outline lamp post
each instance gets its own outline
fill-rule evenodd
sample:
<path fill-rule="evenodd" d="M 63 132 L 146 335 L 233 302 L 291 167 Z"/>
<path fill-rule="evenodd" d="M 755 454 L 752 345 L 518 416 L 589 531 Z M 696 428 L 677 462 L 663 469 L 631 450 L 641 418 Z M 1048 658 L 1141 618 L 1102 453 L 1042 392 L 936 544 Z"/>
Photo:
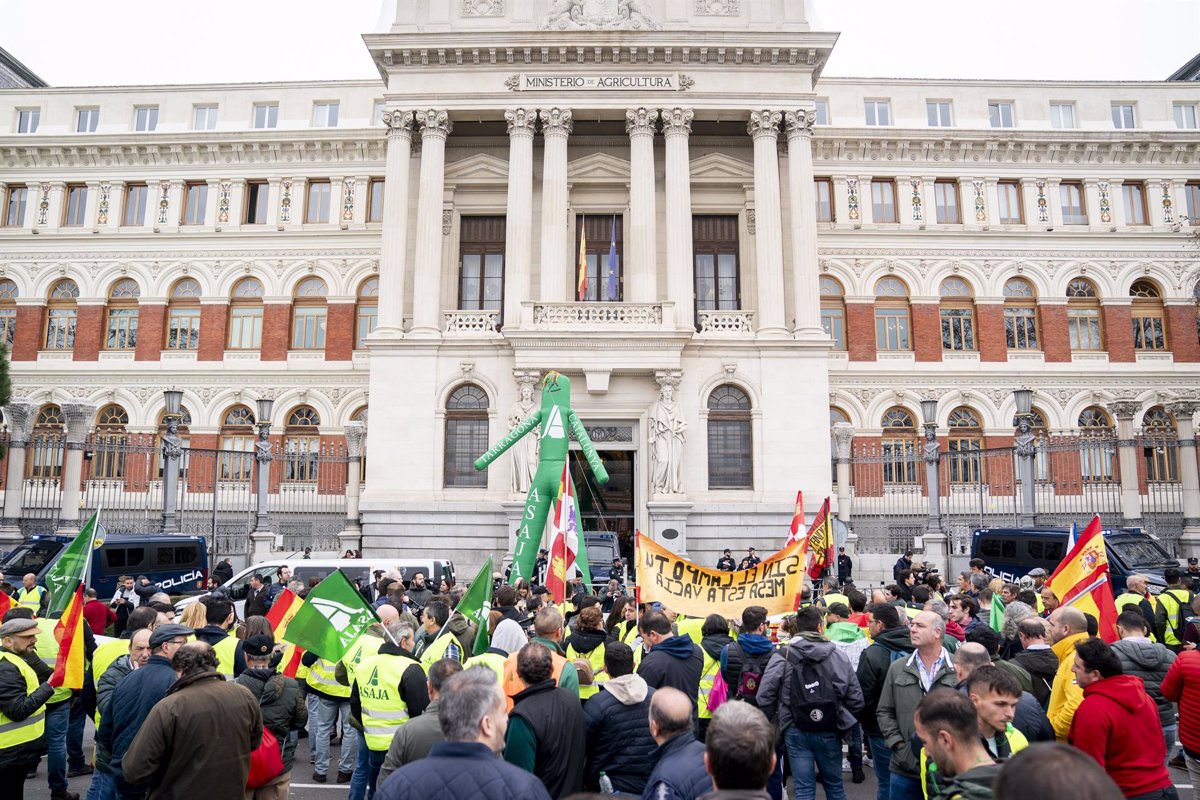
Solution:
<path fill-rule="evenodd" d="M 1034 416 L 1032 412 L 1032 389 L 1022 388 L 1013 391 L 1016 408 L 1013 425 L 1018 430 L 1014 440 L 1016 454 L 1018 459 L 1018 474 L 1021 490 L 1020 498 L 1021 504 L 1019 515 L 1020 525 L 1026 527 L 1034 525 L 1036 520 L 1035 470 L 1036 446 L 1036 436 L 1033 431 Z"/>
<path fill-rule="evenodd" d="M 270 464 L 273 459 L 272 447 L 269 437 L 274 400 L 268 396 L 256 401 L 258 435 L 255 444 L 255 459 L 257 466 L 256 497 L 256 522 L 253 536 L 256 552 L 263 548 L 269 555 L 270 548 L 269 539 L 270 535 L 268 513 L 269 480 Z"/>
<path fill-rule="evenodd" d="M 940 464 L 940 445 L 937 439 L 937 417 L 938 401 L 934 399 L 921 400 L 922 424 L 925 437 L 922 456 L 925 464 L 926 488 L 929 510 L 924 537 L 924 551 L 927 565 L 931 561 L 944 570 L 943 574 L 948 574 L 948 552 L 945 535 L 941 529 L 939 472 Z"/>
<path fill-rule="evenodd" d="M 163 494 L 162 529 L 165 534 L 180 533 L 180 522 L 176 511 L 178 487 L 179 465 L 182 454 L 181 440 L 178 430 L 182 415 L 181 403 L 183 392 L 177 389 L 167 389 L 163 392 L 165 404 L 164 423 L 167 429 L 161 440 L 161 456 L 163 464 Z"/>

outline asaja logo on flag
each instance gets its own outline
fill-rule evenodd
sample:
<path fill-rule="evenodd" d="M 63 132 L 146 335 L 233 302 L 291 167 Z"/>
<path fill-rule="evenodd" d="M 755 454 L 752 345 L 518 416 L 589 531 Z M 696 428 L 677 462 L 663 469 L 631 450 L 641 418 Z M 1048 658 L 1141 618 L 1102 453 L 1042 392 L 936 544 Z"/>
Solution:
<path fill-rule="evenodd" d="M 314 598 L 309 601 L 314 608 L 325 617 L 337 632 L 339 640 L 344 643 L 355 640 L 359 632 L 354 628 L 348 628 L 356 621 L 360 610 L 327 598 Z"/>

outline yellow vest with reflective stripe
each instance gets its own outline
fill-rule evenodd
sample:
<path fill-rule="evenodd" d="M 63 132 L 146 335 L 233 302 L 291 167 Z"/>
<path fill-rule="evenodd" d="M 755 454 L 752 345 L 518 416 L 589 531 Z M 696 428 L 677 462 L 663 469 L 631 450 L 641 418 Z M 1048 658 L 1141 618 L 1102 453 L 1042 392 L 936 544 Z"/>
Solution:
<path fill-rule="evenodd" d="M 1142 596 L 1131 592 L 1126 592 L 1115 599 L 1115 606 L 1118 614 L 1122 613 L 1125 609 L 1125 605 L 1133 605 L 1138 612 L 1141 613 L 1140 602 L 1146 599 Z M 1151 625 L 1147 624 L 1147 636 L 1152 643 L 1157 641 L 1156 633 Z M 1152 596 L 1150 600 L 1152 607 L 1157 607 L 1157 602 Z"/>
<path fill-rule="evenodd" d="M 397 729 L 410 719 L 406 705 L 400 694 L 398 688 L 404 673 L 414 663 L 406 658 L 394 655 L 379 654 L 366 657 L 360 662 L 356 671 L 364 737 L 369 749 L 378 752 L 388 751 Z"/>
<path fill-rule="evenodd" d="M 368 658 L 377 654 L 384 643 L 384 639 L 365 633 L 354 642 L 341 660 L 347 674 L 348 685 L 353 685 L 357 669 L 360 663 Z"/>
<path fill-rule="evenodd" d="M 454 635 L 446 631 L 424 650 L 420 658 L 421 665 L 426 674 L 436 662 L 444 657 L 447 650 L 451 644 L 457 644 L 457 640 Z"/>
<path fill-rule="evenodd" d="M 52 670 L 55 668 L 60 648 L 53 631 L 58 621 L 41 617 L 37 622 L 39 633 L 36 643 L 35 650 L 40 660 Z M 62 702 L 70 698 L 73 690 L 63 687 L 57 687 L 47 703 L 48 705 Z"/>
<path fill-rule="evenodd" d="M 688 634 L 692 639 L 693 643 L 699 643 L 702 637 L 702 629 L 704 620 L 696 618 L 685 618 L 681 616 L 676 619 L 676 628 L 678 635 Z"/>
<path fill-rule="evenodd" d="M 579 695 L 582 701 L 598 693 L 601 684 L 607 680 L 607 675 L 604 665 L 604 644 L 599 645 L 589 653 L 585 655 L 575 650 L 571 643 L 566 647 L 566 660 L 571 661 L 578 659 L 587 661 L 593 670 L 593 683 L 589 685 L 580 684 Z"/>
<path fill-rule="evenodd" d="M 1168 646 L 1177 646 L 1181 644 L 1176 634 L 1175 624 L 1180 621 L 1180 616 L 1186 616 L 1181 610 L 1187 606 L 1187 598 L 1191 596 L 1187 589 L 1174 588 L 1163 591 L 1158 597 L 1158 601 L 1165 610 L 1166 614 L 1166 624 L 1163 643 Z M 1182 601 L 1175 592 L 1186 592 L 1186 597 Z"/>
<path fill-rule="evenodd" d="M 351 693 L 351 687 L 337 682 L 335 675 L 335 664 L 320 657 L 311 665 L 306 681 L 308 686 L 328 696 L 348 700 Z"/>
<path fill-rule="evenodd" d="M 826 608 L 827 608 L 835 603 L 841 603 L 845 605 L 849 608 L 849 599 L 844 593 L 832 592 L 823 596 L 823 600 Z"/>
<path fill-rule="evenodd" d="M 704 660 L 699 684 L 698 703 L 698 715 L 700 719 L 711 718 L 713 712 L 708 709 L 709 697 L 714 685 L 719 666 L 719 659 L 713 659 L 708 652 L 702 649 Z"/>
<path fill-rule="evenodd" d="M 97 682 L 110 665 L 118 658 L 129 653 L 130 639 L 117 639 L 98 645 L 92 656 L 92 671 L 93 683 Z"/>
<path fill-rule="evenodd" d="M 506 657 L 497 653 L 485 653 L 475 656 L 467 660 L 464 665 L 464 669 L 480 665 L 485 666 L 496 673 L 500 685 L 503 685 L 504 679 L 504 666 L 506 661 Z"/>
<path fill-rule="evenodd" d="M 228 680 L 233 680 L 236 649 L 238 640 L 233 635 L 227 635 L 212 648 L 217 657 L 218 663 L 217 670 Z"/>
<path fill-rule="evenodd" d="M 43 738 L 45 729 L 45 704 L 23 720 L 16 722 L 0 711 L 0 751 L 10 749 Z M 31 694 L 39 687 L 36 672 L 17 656 L 8 652 L 0 652 L 0 660 L 13 664 L 25 680 L 27 695 Z"/>
<path fill-rule="evenodd" d="M 41 598 L 46 590 L 39 586 L 35 586 L 32 590 L 28 590 L 23 587 L 18 590 L 16 597 L 17 600 L 16 605 L 29 609 L 36 615 L 41 605 Z"/>

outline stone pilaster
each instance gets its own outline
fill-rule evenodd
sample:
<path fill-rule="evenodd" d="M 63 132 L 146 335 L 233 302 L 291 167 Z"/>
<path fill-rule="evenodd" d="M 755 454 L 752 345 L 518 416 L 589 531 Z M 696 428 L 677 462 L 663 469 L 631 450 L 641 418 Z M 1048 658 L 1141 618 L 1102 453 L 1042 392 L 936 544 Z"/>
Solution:
<path fill-rule="evenodd" d="M 795 311 L 794 316 L 794 332 L 797 338 L 826 338 L 820 319 L 819 270 L 817 247 L 815 180 L 811 146 L 812 130 L 816 118 L 815 109 L 806 108 L 788 112 L 785 117 L 787 126 L 789 179 L 792 231 L 792 262 Z"/>
<path fill-rule="evenodd" d="M 533 148 L 537 111 L 518 108 L 504 112 L 510 138 L 506 228 L 504 298 L 503 320 L 506 327 L 520 328 L 533 320 L 522 320 L 523 303 L 531 299 L 531 276 L 533 209 Z"/>
<path fill-rule="evenodd" d="M 781 196 L 777 144 L 783 114 L 777 111 L 765 109 L 751 112 L 748 131 L 754 142 L 755 203 L 758 229 L 755 233 L 759 331 L 759 335 L 778 336 L 786 333 L 784 318 L 784 293 L 782 237 Z"/>
<path fill-rule="evenodd" d="M 569 239 L 572 228 L 569 218 L 569 201 L 567 184 L 568 142 L 573 126 L 572 110 L 555 107 L 539 111 L 544 143 L 543 184 L 541 202 L 541 215 L 542 219 L 540 268 L 541 272 L 540 299 L 545 302 L 563 302 L 568 299 L 567 278 L 571 261 Z M 569 299 L 576 299 L 572 292 Z"/>
<path fill-rule="evenodd" d="M 654 302 L 657 298 L 656 278 L 657 274 L 656 191 L 654 145 L 655 129 L 660 114 L 657 110 L 639 108 L 626 111 L 626 117 L 631 146 L 630 217 L 627 226 L 629 246 L 626 250 L 625 269 L 627 292 L 624 299 L 641 303 Z"/>
<path fill-rule="evenodd" d="M 412 334 L 427 337 L 437 336 L 440 330 L 443 240 L 442 222 L 446 140 L 453 126 L 446 110 L 429 109 L 418 113 L 416 117 L 422 138 L 422 146 L 415 249 L 414 256 L 414 289 Z"/>
<path fill-rule="evenodd" d="M 406 262 L 409 201 L 408 183 L 412 149 L 413 117 L 411 112 L 391 108 L 382 115 L 387 131 L 387 147 L 382 224 L 382 242 L 379 275 L 379 295 L 378 324 L 371 338 L 397 338 L 402 335 Z"/>
<path fill-rule="evenodd" d="M 693 273 L 693 240 L 689 142 L 694 112 L 689 108 L 662 109 L 662 126 L 665 142 L 665 190 L 667 240 L 666 245 L 667 271 L 667 297 L 674 305 L 674 316 L 679 329 L 694 328 L 695 308 Z"/>

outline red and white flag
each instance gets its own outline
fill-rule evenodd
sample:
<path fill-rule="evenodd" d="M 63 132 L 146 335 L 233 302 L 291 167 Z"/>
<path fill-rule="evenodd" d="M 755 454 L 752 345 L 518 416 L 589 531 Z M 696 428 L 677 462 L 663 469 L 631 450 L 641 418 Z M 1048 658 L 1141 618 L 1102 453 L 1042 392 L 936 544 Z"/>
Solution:
<path fill-rule="evenodd" d="M 790 528 L 790 533 L 787 542 L 789 544 L 799 539 L 805 535 L 804 528 L 805 530 L 806 516 L 804 507 L 802 490 L 798 491 L 794 508 L 794 513 Z"/>
<path fill-rule="evenodd" d="M 576 507 L 572 489 L 568 461 L 564 466 L 557 498 L 551 510 L 548 522 L 549 539 L 551 543 L 550 552 L 550 564 L 548 569 L 546 586 L 555 603 L 563 603 L 566 599 L 568 577 L 573 573 L 576 555 L 579 550 Z"/>

